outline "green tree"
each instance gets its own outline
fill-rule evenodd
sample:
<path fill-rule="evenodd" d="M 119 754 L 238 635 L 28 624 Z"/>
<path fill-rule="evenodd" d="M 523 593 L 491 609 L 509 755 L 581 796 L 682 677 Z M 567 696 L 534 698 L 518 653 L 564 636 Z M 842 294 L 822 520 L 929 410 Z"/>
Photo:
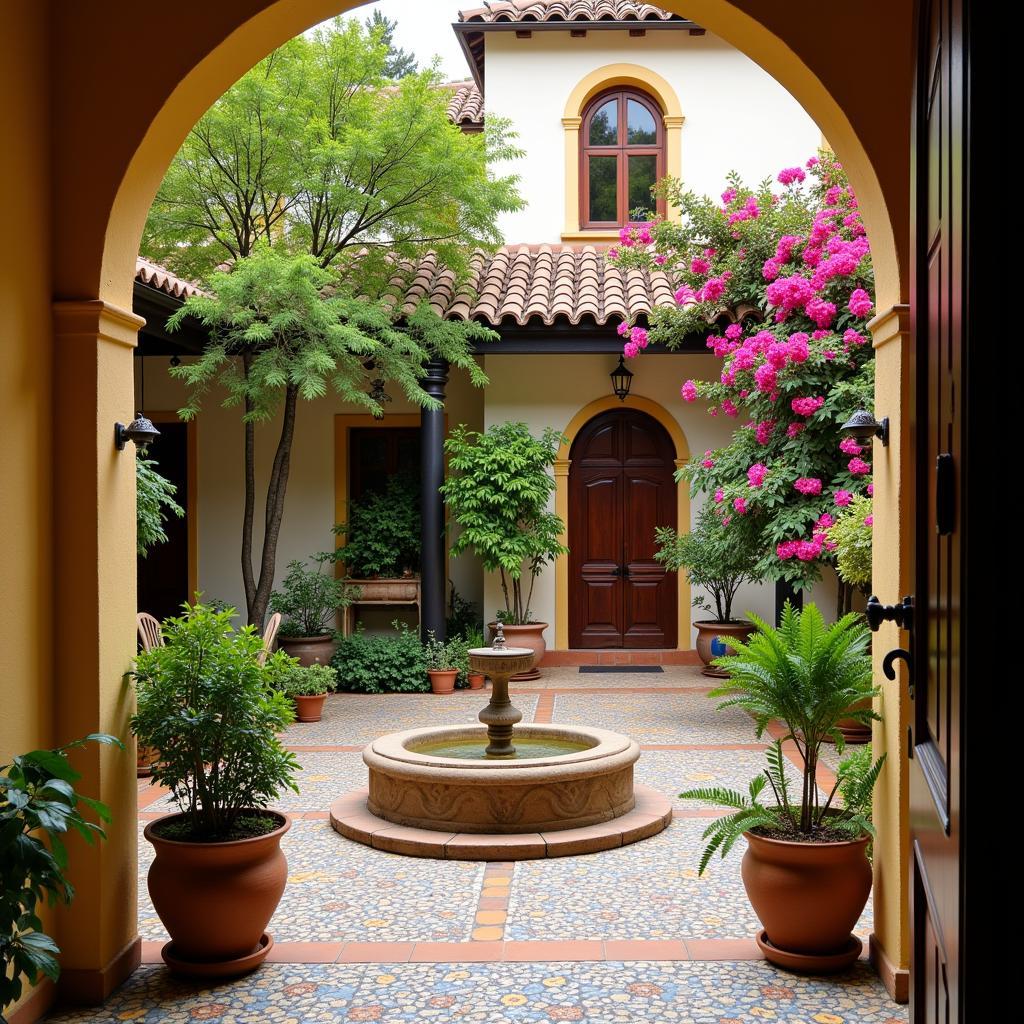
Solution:
<path fill-rule="evenodd" d="M 445 443 L 452 474 L 441 489 L 451 514 L 462 530 L 450 548 L 453 556 L 472 548 L 487 571 L 499 573 L 506 606 L 500 617 L 508 624 L 532 623 L 530 606 L 534 583 L 546 564 L 569 551 L 560 540 L 565 528 L 560 517 L 546 509 L 555 484 L 549 470 L 556 457 L 558 445 L 566 439 L 558 432 L 547 427 L 540 438 L 534 437 L 525 423 L 507 423 L 492 427 L 484 433 L 470 431 L 461 423 Z M 529 576 L 530 585 L 524 596 L 523 573 Z"/>
<path fill-rule="evenodd" d="M 397 26 L 397 20 L 386 18 L 378 8 L 364 21 L 367 30 L 372 33 L 378 33 L 381 40 L 387 47 L 387 59 L 385 65 L 385 73 L 388 78 L 398 80 L 416 71 L 417 65 L 415 55 L 395 45 L 393 37 Z"/>
<path fill-rule="evenodd" d="M 476 386 L 487 382 L 472 354 L 474 343 L 491 340 L 495 333 L 473 321 L 442 321 L 425 302 L 398 325 L 385 303 L 355 296 L 309 254 L 293 256 L 263 245 L 228 271 L 212 274 L 210 295 L 194 295 L 171 318 L 167 326 L 174 331 L 189 315 L 199 320 L 209 331 L 209 341 L 198 359 L 170 370 L 189 387 L 189 403 L 179 412 L 185 420 L 197 414 L 203 397 L 214 383 L 226 389 L 225 405 L 242 407 L 245 439 L 245 491 L 241 559 L 248 623 L 262 625 L 272 588 L 299 400 L 313 401 L 332 391 L 344 401 L 379 413 L 379 407 L 366 391 L 366 361 L 373 360 L 374 372 L 398 383 L 411 401 L 430 408 L 438 405 L 419 385 L 423 363 L 438 357 L 466 371 Z M 265 498 L 264 535 L 258 571 L 253 567 L 253 535 L 256 501 L 255 466 L 255 425 L 272 417 L 282 409 L 280 432 Z"/>
<path fill-rule="evenodd" d="M 378 31 L 365 29 L 358 21 L 337 19 L 308 36 L 294 38 L 251 70 L 213 105 L 189 134 L 167 172 L 147 222 L 141 251 L 188 278 L 205 280 L 217 265 L 250 256 L 259 240 L 290 251 L 310 253 L 324 268 L 348 255 L 344 272 L 376 287 L 394 274 L 394 256 L 415 259 L 429 250 L 458 276 L 465 272 L 472 247 L 501 244 L 496 215 L 521 208 L 516 177 L 495 174 L 494 167 L 518 153 L 508 123 L 492 117 L 484 134 L 464 134 L 447 116 L 448 91 L 438 88 L 441 74 L 434 68 L 412 72 L 393 83 L 388 74 L 388 44 Z"/>
<path fill-rule="evenodd" d="M 149 548 L 168 541 L 164 525 L 168 514 L 172 514 L 179 518 L 184 516 L 184 510 L 174 499 L 177 487 L 157 471 L 157 461 L 138 455 L 136 462 L 137 553 L 145 558 Z"/>

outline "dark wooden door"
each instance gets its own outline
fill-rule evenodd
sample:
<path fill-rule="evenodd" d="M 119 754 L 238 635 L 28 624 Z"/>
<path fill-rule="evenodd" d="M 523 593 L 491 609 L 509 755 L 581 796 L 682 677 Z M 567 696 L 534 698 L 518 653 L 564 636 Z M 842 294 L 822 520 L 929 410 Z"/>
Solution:
<path fill-rule="evenodd" d="M 910 780 L 912 957 L 911 1020 L 916 1024 L 958 1024 L 963 1021 L 961 988 L 964 867 L 961 820 L 964 753 L 961 744 L 964 691 L 962 571 L 966 550 L 964 528 L 966 357 L 967 348 L 965 203 L 967 139 L 962 0 L 924 0 L 919 11 L 914 130 L 912 311 L 914 447 L 916 455 L 916 562 L 918 606 L 915 626 Z"/>
<path fill-rule="evenodd" d="M 677 577 L 654 560 L 654 530 L 660 526 L 676 527 L 676 485 L 674 479 L 674 448 L 668 434 L 656 420 L 640 412 L 624 409 L 602 414 L 586 425 L 576 438 L 570 454 L 569 505 L 570 590 L 570 646 L 574 648 L 675 648 L 677 641 Z"/>
<path fill-rule="evenodd" d="M 189 594 L 189 526 L 186 516 L 180 518 L 170 514 L 165 517 L 164 525 L 167 541 L 149 548 L 146 555 L 137 557 L 137 608 L 161 619 L 180 614 L 182 602 L 195 600 L 195 595 Z M 146 450 L 145 457 L 154 461 L 158 471 L 175 485 L 175 500 L 184 510 L 189 508 L 188 480 L 188 425 L 182 422 L 158 422 L 159 435 Z"/>

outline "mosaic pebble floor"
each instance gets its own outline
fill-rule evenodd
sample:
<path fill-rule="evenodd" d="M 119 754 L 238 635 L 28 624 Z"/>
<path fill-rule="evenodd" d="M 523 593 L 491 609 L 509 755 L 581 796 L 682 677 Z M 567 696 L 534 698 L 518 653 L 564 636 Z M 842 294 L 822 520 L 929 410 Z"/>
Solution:
<path fill-rule="evenodd" d="M 708 821 L 696 805 L 676 799 L 686 786 L 716 783 L 744 788 L 763 765 L 763 749 L 741 749 L 757 742 L 750 720 L 742 712 L 717 710 L 701 689 L 708 681 L 691 667 L 667 667 L 663 675 L 612 674 L 581 677 L 574 668 L 555 669 L 513 696 L 526 721 L 584 722 L 629 733 L 643 744 L 697 749 L 644 749 L 635 777 L 674 799 L 678 817 L 664 833 L 635 845 L 584 857 L 521 862 L 504 872 L 509 876 L 504 891 L 494 888 L 483 863 L 427 861 L 388 854 L 344 840 L 330 829 L 325 812 L 335 796 L 364 786 L 367 775 L 358 750 L 381 732 L 473 720 L 482 705 L 480 693 L 380 697 L 347 694 L 331 697 L 323 722 L 292 726 L 284 741 L 294 747 L 333 747 L 326 750 L 297 750 L 299 794 L 287 793 L 277 803 L 294 816 L 283 845 L 289 863 L 289 883 L 270 928 L 279 943 L 462 943 L 471 952 L 477 940 L 563 942 L 640 940 L 748 940 L 759 928 L 742 889 L 739 848 L 725 862 L 716 858 L 703 879 L 697 877 L 700 836 Z M 890 1002 L 875 975 L 862 963 L 841 979 L 813 980 L 780 972 L 761 961 L 689 960 L 617 962 L 609 945 L 607 957 L 571 963 L 550 962 L 559 947 L 548 946 L 525 962 L 438 963 L 460 959 L 459 945 L 425 958 L 431 963 L 269 963 L 249 978 L 210 988 L 172 980 L 162 966 L 143 966 L 102 1009 L 54 1015 L 52 1021 L 141 1021 L 145 1024 L 222 1020 L 226 1024 L 376 1021 L 382 1024 L 520 1024 L 520 1022 L 584 1021 L 591 1024 L 750 1024 L 775 1019 L 783 1024 L 905 1024 L 906 1010 Z M 148 899 L 144 875 L 153 856 L 140 834 L 139 934 L 161 943 L 167 937 Z M 172 808 L 166 796 L 152 802 L 152 791 L 141 785 L 147 819 Z M 855 931 L 865 939 L 871 930 L 870 902 Z"/>
<path fill-rule="evenodd" d="M 503 963 L 498 971 L 490 964 L 308 965 L 266 965 L 253 976 L 233 984 L 208 987 L 174 980 L 160 967 L 142 967 L 102 1008 L 54 1014 L 52 1023 L 133 1021 L 142 1024 L 191 1024 L 196 1021 L 219 1021 L 225 1024 L 312 1024 L 316 1022 L 376 1022 L 380 1024 L 449 1024 L 546 1024 L 581 1021 L 590 1024 L 788 1024 L 906 1024 L 906 1012 L 890 1003 L 878 979 L 862 964 L 840 977 L 822 980 L 787 974 L 760 962 L 712 963 L 567 963 Z"/>

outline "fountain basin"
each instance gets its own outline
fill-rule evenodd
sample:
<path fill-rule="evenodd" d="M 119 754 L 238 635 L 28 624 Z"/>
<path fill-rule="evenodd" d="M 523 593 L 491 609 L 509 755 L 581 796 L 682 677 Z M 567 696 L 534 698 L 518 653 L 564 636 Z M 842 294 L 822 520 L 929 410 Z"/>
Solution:
<path fill-rule="evenodd" d="M 640 754 L 638 743 L 621 734 L 590 727 L 530 724 L 516 728 L 515 739 L 525 754 L 534 742 L 583 747 L 564 753 L 511 759 L 438 756 L 428 751 L 437 744 L 476 744 L 481 752 L 488 742 L 486 728 L 475 725 L 416 729 L 385 735 L 372 742 L 362 753 L 369 772 L 368 811 L 379 818 L 400 825 L 449 833 L 524 834 L 574 829 L 606 822 L 630 812 L 634 808 L 633 767 Z"/>

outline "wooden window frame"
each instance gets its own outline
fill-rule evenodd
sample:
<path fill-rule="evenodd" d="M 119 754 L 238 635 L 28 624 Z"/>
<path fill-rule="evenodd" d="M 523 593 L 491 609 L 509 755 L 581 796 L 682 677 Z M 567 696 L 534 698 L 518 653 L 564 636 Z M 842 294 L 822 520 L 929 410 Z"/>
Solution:
<path fill-rule="evenodd" d="M 618 229 L 630 223 L 628 195 L 628 156 L 656 155 L 655 181 L 659 180 L 666 175 L 666 137 L 663 112 L 655 99 L 639 89 L 618 86 L 601 92 L 589 101 L 584 111 L 581 123 L 579 154 L 580 202 L 580 226 L 582 230 L 601 230 Z M 615 156 L 617 160 L 617 219 L 613 221 L 596 221 L 590 219 L 590 188 L 589 159 L 594 156 Z M 595 113 L 612 98 L 618 100 L 617 144 L 612 146 L 596 146 L 589 143 L 591 122 Z M 642 104 L 653 116 L 656 129 L 656 140 L 654 144 L 631 144 L 626 143 L 628 128 L 628 100 L 634 100 Z M 655 204 L 656 213 L 665 216 L 665 202 L 659 198 Z"/>

